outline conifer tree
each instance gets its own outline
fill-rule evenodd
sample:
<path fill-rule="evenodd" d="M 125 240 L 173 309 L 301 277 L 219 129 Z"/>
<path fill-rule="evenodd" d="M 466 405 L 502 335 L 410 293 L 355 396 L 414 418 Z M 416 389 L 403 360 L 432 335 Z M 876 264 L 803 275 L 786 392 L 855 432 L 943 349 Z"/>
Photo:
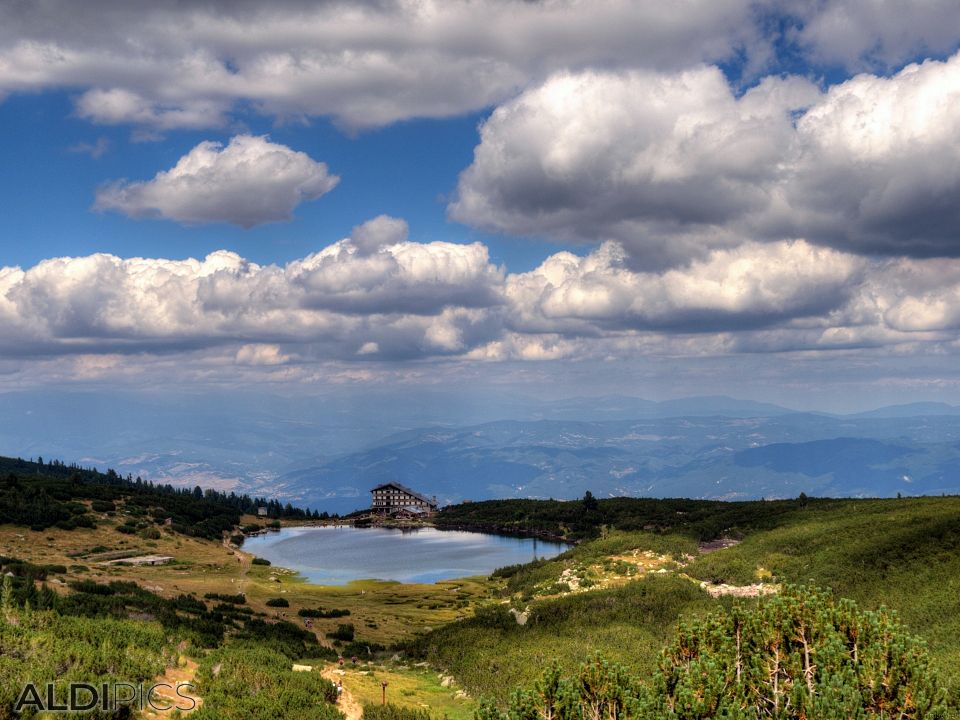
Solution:
<path fill-rule="evenodd" d="M 836 600 L 821 590 L 788 586 L 779 595 L 736 605 L 730 612 L 719 612 L 682 623 L 675 640 L 663 655 L 646 704 L 650 717 L 694 719 L 719 717 L 848 719 L 853 718 L 928 718 L 940 716 L 944 699 L 933 676 L 922 641 L 908 634 L 892 610 L 860 611 L 851 600 Z"/>
<path fill-rule="evenodd" d="M 656 674 L 645 682 L 598 656 L 590 660 L 574 678 L 564 678 L 557 667 L 549 668 L 532 690 L 516 690 L 505 714 L 489 702 L 481 704 L 476 720 L 704 720 L 716 718 L 735 720 L 839 720 L 895 718 L 921 720 L 945 717 L 945 696 L 931 669 L 923 642 L 908 633 L 891 610 L 860 611 L 851 600 L 836 600 L 827 593 L 813 588 L 786 587 L 779 595 L 734 604 L 733 608 L 680 622 L 675 640 L 664 650 Z"/>

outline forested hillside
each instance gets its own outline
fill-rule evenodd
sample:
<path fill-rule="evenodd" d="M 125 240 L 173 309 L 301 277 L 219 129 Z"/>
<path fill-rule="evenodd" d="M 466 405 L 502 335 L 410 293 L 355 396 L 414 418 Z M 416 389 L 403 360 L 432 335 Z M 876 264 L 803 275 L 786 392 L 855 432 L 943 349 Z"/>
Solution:
<path fill-rule="evenodd" d="M 576 540 L 599 536 L 605 528 L 627 531 L 646 531 L 656 533 L 680 533 L 698 540 L 710 540 L 725 534 L 739 534 L 778 526 L 799 510 L 810 508 L 827 508 L 842 504 L 844 500 L 814 499 L 804 495 L 792 500 L 730 502 L 708 500 L 635 498 L 623 497 L 597 500 L 589 490 L 581 501 L 535 500 L 509 499 L 465 503 L 445 507 L 434 520 L 438 527 L 483 530 L 525 535 L 530 534 Z"/>
<path fill-rule="evenodd" d="M 266 507 L 270 518 L 297 518 L 320 517 L 319 513 L 314 513 L 272 500 L 196 488 L 192 490 L 144 482 L 140 478 L 122 477 L 112 470 L 103 473 L 93 469 L 64 464 L 58 461 L 45 462 L 39 457 L 36 462 L 0 457 L 0 523 L 6 522 L 41 530 L 53 526 L 63 529 L 94 526 L 96 512 L 114 511 L 116 502 L 122 501 L 131 512 L 141 518 L 139 523 L 165 524 L 168 520 L 174 531 L 186 535 L 216 539 L 239 524 L 242 514 L 256 514 L 258 506 Z"/>

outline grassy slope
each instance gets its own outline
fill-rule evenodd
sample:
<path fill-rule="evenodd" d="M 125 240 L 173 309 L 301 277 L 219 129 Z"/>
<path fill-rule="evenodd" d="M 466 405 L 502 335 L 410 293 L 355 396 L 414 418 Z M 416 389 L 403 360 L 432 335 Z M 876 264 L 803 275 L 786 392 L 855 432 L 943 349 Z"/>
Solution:
<path fill-rule="evenodd" d="M 469 614 L 472 604 L 489 596 L 490 582 L 482 578 L 427 584 L 406 585 L 385 582 L 365 581 L 337 587 L 312 586 L 296 575 L 278 568 L 252 565 L 248 554 L 231 550 L 220 543 L 165 533 L 156 541 L 117 533 L 114 527 L 124 517 L 119 512 L 117 517 L 98 516 L 98 528 L 67 531 L 52 528 L 39 532 L 11 525 L 0 525 L 0 553 L 38 564 L 64 564 L 68 569 L 62 580 L 93 579 L 100 582 L 131 580 L 166 597 L 192 593 L 200 597 L 207 593 L 246 594 L 249 608 L 275 616 L 285 612 L 287 619 L 298 622 L 297 612 L 301 607 L 346 608 L 352 612 L 348 618 L 313 620 L 313 626 L 321 640 L 340 623 L 353 622 L 358 639 L 385 644 L 400 640 L 413 631 L 427 629 Z M 99 547 L 145 554 L 173 555 L 176 562 L 161 566 L 104 566 L 81 557 L 69 557 Z M 280 596 L 288 600 L 290 607 L 279 609 L 266 606 L 266 600 Z M 55 591 L 63 586 L 51 582 Z"/>
<path fill-rule="evenodd" d="M 63 617 L 50 612 L 8 613 L 0 612 L 0 719 L 16 717 L 9 709 L 26 682 L 44 683 L 55 680 L 59 698 L 67 697 L 67 682 L 83 681 L 97 684 L 122 678 L 129 682 L 144 682 L 160 674 L 177 656 L 175 646 L 159 623 L 122 620 Z"/>
<path fill-rule="evenodd" d="M 519 627 L 503 606 L 467 621 L 444 627 L 418 640 L 415 651 L 453 672 L 472 692 L 504 699 L 515 685 L 528 683 L 538 676 L 544 662 L 554 658 L 571 669 L 597 648 L 643 675 L 650 671 L 679 617 L 731 602 L 728 598 L 713 600 L 694 581 L 704 580 L 743 584 L 755 582 L 763 568 L 785 581 L 826 586 L 870 609 L 884 604 L 897 610 L 911 630 L 928 640 L 935 665 L 948 684 L 955 708 L 960 704 L 960 506 L 960 497 L 919 499 L 819 502 L 783 514 L 776 527 L 750 533 L 740 545 L 699 557 L 679 570 L 662 575 L 653 574 L 609 588 L 538 600 L 536 596 L 566 569 L 589 568 L 606 553 L 617 555 L 630 545 L 656 551 L 689 549 L 690 538 L 639 533 L 615 533 L 602 540 L 587 542 L 558 558 L 518 573 L 509 582 L 513 605 L 532 609 L 528 625 Z"/>
<path fill-rule="evenodd" d="M 353 668 L 348 664 L 342 677 L 343 684 L 361 704 L 380 705 L 382 697 L 381 681 L 388 682 L 387 694 L 388 702 L 397 706 L 429 710 L 434 717 L 444 717 L 450 720 L 473 720 L 477 702 L 471 698 L 456 697 L 458 687 L 444 687 L 438 673 L 428 668 L 412 668 L 405 666 L 378 665 L 367 668 Z"/>
<path fill-rule="evenodd" d="M 956 694 L 960 684 L 960 497 L 892 500 L 851 501 L 812 511 L 801 510 L 780 528 L 748 536 L 741 545 L 697 559 L 686 569 L 691 575 L 706 580 L 722 578 L 738 582 L 750 581 L 759 566 L 790 582 L 817 583 L 870 609 L 883 605 L 896 609 L 909 628 L 926 639 L 936 664 Z"/>

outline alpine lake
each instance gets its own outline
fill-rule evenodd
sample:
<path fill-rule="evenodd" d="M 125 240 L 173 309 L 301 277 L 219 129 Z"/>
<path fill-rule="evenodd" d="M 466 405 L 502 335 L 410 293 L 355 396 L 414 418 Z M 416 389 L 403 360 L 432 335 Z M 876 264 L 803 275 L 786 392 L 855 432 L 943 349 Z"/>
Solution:
<path fill-rule="evenodd" d="M 471 532 L 440 530 L 428 527 L 413 529 L 385 528 L 357 528 L 349 525 L 288 527 L 247 538 L 243 550 L 279 566 L 297 571 L 311 583 L 319 585 L 343 585 L 356 580 L 374 579 L 411 583 L 432 583 L 449 579 L 489 574 L 497 568 L 556 556 L 569 548 L 566 544 L 541 540 Z"/>

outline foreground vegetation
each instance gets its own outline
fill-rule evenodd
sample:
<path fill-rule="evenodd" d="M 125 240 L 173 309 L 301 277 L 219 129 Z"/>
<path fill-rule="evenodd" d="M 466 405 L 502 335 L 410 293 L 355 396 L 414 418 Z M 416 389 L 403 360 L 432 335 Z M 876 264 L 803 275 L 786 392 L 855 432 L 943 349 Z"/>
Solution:
<path fill-rule="evenodd" d="M 738 603 L 731 611 L 713 612 L 702 618 L 681 624 L 676 636 L 660 657 L 658 669 L 648 679 L 597 656 L 566 678 L 555 664 L 531 689 L 519 689 L 510 698 L 508 714 L 489 702 L 478 713 L 479 720 L 618 718 L 642 720 L 728 718 L 755 718 L 847 720 L 854 718 L 939 718 L 945 715 L 943 693 L 930 669 L 923 642 L 909 635 L 890 612 L 860 612 L 851 601 L 836 602 L 825 593 L 809 588 L 786 588 L 782 594 L 749 604 Z"/>

